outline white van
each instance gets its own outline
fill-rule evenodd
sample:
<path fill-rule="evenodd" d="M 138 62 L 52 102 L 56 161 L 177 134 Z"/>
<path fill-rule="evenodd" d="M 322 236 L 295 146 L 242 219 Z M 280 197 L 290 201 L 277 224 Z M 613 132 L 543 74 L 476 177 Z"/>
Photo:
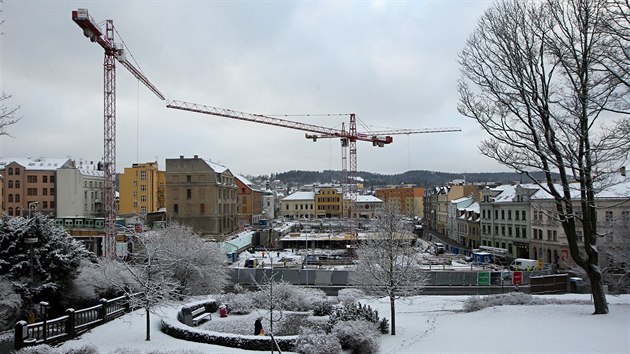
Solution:
<path fill-rule="evenodd" d="M 537 270 L 538 265 L 538 261 L 536 260 L 526 259 L 520 258 L 516 258 L 510 265 L 510 270 L 516 271 L 520 271 Z"/>

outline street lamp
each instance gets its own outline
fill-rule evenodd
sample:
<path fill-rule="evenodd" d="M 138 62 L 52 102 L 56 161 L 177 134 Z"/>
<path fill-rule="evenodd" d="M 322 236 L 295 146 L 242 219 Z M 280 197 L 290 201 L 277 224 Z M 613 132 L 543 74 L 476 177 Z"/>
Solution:
<path fill-rule="evenodd" d="M 36 208 L 38 204 L 38 201 L 36 201 L 28 203 L 28 217 L 30 220 L 31 216 L 31 210 Z"/>
<path fill-rule="evenodd" d="M 36 237 L 28 237 L 24 238 L 24 243 L 29 245 L 30 249 L 30 273 L 31 283 L 34 283 L 34 279 L 33 266 L 34 262 L 33 249 L 33 245 L 38 242 L 38 238 Z"/>

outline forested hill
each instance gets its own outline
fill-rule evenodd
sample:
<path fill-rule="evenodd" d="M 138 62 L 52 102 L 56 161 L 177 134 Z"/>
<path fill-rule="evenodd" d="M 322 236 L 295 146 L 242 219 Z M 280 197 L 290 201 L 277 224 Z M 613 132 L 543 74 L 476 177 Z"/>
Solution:
<path fill-rule="evenodd" d="M 387 175 L 361 171 L 357 172 L 358 177 L 362 178 L 366 187 L 388 185 L 411 184 L 426 187 L 444 185 L 454 180 L 464 180 L 468 183 L 496 183 L 503 184 L 521 180 L 521 175 L 513 172 L 489 173 L 450 173 L 420 170 L 415 170 L 399 174 Z M 294 171 L 272 174 L 272 180 L 278 180 L 295 186 L 307 184 L 322 183 L 332 183 L 342 180 L 342 172 L 330 170 L 318 171 Z M 526 183 L 529 182 L 524 175 L 522 182 Z"/>

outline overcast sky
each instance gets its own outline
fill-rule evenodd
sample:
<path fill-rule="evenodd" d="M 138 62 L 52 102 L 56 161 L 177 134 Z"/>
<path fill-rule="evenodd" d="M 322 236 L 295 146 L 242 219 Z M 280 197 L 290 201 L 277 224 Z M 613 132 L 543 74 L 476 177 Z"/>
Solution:
<path fill-rule="evenodd" d="M 71 18 L 71 10 L 85 7 L 97 22 L 110 19 L 145 75 L 169 98 L 259 114 L 288 114 L 287 119 L 340 129 L 349 116 L 298 116 L 325 113 L 357 113 L 358 131 L 460 127 L 462 132 L 394 136 L 394 143 L 379 149 L 366 142 L 357 142 L 358 170 L 389 174 L 415 170 L 431 170 L 449 172 L 508 171 L 478 152 L 477 146 L 484 135 L 477 124 L 457 113 L 458 54 L 490 1 L 445 0 L 397 2 L 381 1 L 272 1 L 29 1 L 3 0 L 1 48 L 1 90 L 12 95 L 9 105 L 20 105 L 21 122 L 10 128 L 11 137 L 0 137 L 0 157 L 68 157 L 96 162 L 103 157 L 103 50 L 98 44 L 90 42 Z M 141 84 L 122 65 L 117 65 L 117 171 L 136 162 L 157 161 L 162 169 L 166 158 L 199 156 L 226 165 L 233 173 L 258 175 L 291 170 L 341 169 L 340 140 L 307 141 L 301 131 L 170 109 Z"/>

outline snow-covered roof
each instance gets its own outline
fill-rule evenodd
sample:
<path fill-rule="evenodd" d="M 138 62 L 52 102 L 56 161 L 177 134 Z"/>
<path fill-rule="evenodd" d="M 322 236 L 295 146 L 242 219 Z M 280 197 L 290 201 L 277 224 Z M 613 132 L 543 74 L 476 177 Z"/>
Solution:
<path fill-rule="evenodd" d="M 204 159 L 205 162 L 217 173 L 222 173 L 224 172 L 229 169 L 225 166 L 213 162 L 209 160 Z"/>
<path fill-rule="evenodd" d="M 85 176 L 104 177 L 104 171 L 95 169 L 85 168 L 80 168 L 76 170 L 80 171 L 78 172 Z"/>
<path fill-rule="evenodd" d="M 241 181 L 241 182 L 247 186 L 252 187 L 253 187 L 253 183 L 246 178 L 240 175 L 236 174 L 235 173 L 234 177 Z"/>
<path fill-rule="evenodd" d="M 55 170 L 63 166 L 71 159 L 65 158 L 26 158 L 22 157 L 12 158 L 8 157 L 6 158 L 0 158 L 0 169 L 4 169 L 6 166 L 12 162 L 15 162 L 20 165 L 24 167 L 28 170 Z"/>
<path fill-rule="evenodd" d="M 357 202 L 365 203 L 372 202 L 381 202 L 383 201 L 374 196 L 370 195 L 357 195 Z"/>
<path fill-rule="evenodd" d="M 299 200 L 314 200 L 314 197 L 315 193 L 311 191 L 306 191 L 304 192 L 295 192 L 281 200 L 284 200 L 282 201 Z"/>
<path fill-rule="evenodd" d="M 476 213 L 480 213 L 480 206 L 478 202 L 475 202 L 463 210 L 468 211 Z"/>

